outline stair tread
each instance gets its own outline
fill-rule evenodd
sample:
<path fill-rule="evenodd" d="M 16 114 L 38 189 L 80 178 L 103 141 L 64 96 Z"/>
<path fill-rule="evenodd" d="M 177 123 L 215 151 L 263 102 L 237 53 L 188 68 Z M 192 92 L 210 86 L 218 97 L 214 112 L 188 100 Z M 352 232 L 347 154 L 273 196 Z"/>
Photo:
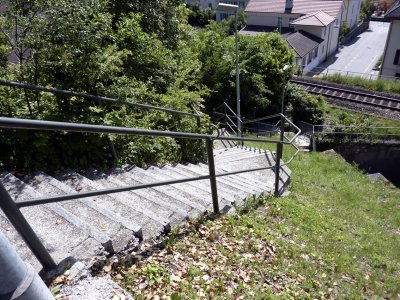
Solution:
<path fill-rule="evenodd" d="M 145 214 L 143 214 L 141 210 L 134 209 L 137 208 L 128 204 L 124 196 L 118 195 L 121 193 L 117 193 L 111 194 L 96 196 L 96 202 L 130 221 L 138 227 L 141 228 L 140 235 L 145 239 L 155 237 L 161 234 L 164 230 L 164 225 L 154 220 Z M 107 188 L 98 182 L 93 181 L 86 177 L 80 174 L 69 174 L 68 176 L 64 175 L 64 182 L 79 191 L 84 191 L 103 190 Z"/>
<path fill-rule="evenodd" d="M 113 248 L 105 249 L 109 252 L 119 251 L 123 250 L 128 243 L 132 241 L 133 235 L 132 231 L 125 228 L 122 228 L 120 223 L 116 222 L 113 218 L 101 213 L 101 211 L 93 197 L 91 198 L 86 198 L 69 201 L 60 202 L 59 205 L 80 219 L 84 226 L 86 226 L 89 233 L 93 233 L 92 237 L 96 239 L 97 236 L 103 239 L 107 238 L 112 240 L 112 245 L 107 245 Z M 48 175 L 43 172 L 39 172 L 27 182 L 38 191 L 45 193 L 49 196 L 76 193 L 76 191 L 67 185 Z M 88 228 L 89 225 L 92 228 Z"/>
<path fill-rule="evenodd" d="M 173 215 L 173 212 L 158 205 L 138 194 L 133 191 L 128 191 L 115 194 L 113 196 L 117 198 L 122 202 L 154 220 L 169 227 L 170 222 L 169 218 Z M 87 174 L 92 180 L 102 184 L 105 188 L 112 188 L 126 186 L 126 185 L 118 181 L 114 178 L 103 173 L 98 171 L 93 171 Z"/>
<path fill-rule="evenodd" d="M 65 254 L 73 256 L 79 259 L 85 260 L 90 259 L 94 256 L 99 256 L 103 255 L 103 249 L 100 244 L 83 232 L 73 224 L 54 212 L 53 208 L 59 206 L 56 204 L 45 204 L 41 205 L 21 208 L 22 213 L 40 239 L 46 241 L 44 244 L 55 260 L 61 260 L 65 258 Z M 5 176 L 1 176 L 1 181 L 14 200 L 40 198 L 42 195 L 11 174 Z M 95 245 L 95 247 L 88 247 L 87 251 L 82 251 L 83 245 L 90 245 Z"/>
<path fill-rule="evenodd" d="M 158 187 L 143 189 L 144 192 L 153 194 L 156 197 L 160 197 L 165 198 L 166 202 L 171 202 L 180 207 L 189 213 L 193 214 L 197 211 L 204 212 L 206 211 L 205 207 L 195 202 L 188 200 L 188 199 L 166 189 L 165 190 L 162 186 Z M 142 175 L 135 176 L 135 174 L 131 172 L 127 171 L 127 169 L 119 169 L 117 170 L 113 170 L 113 172 L 117 172 L 122 176 L 122 180 L 126 179 L 126 182 L 138 184 L 146 184 L 151 182 L 145 180 Z"/>
<path fill-rule="evenodd" d="M 188 211 L 192 208 L 168 196 L 153 189 L 140 189 L 135 191 L 135 193 L 142 197 L 147 199 L 167 210 L 171 211 L 177 215 L 179 219 L 187 219 L 189 215 Z M 109 176 L 110 176 L 114 179 L 116 183 L 126 185 L 141 185 L 141 182 L 130 176 L 133 174 L 127 175 L 128 173 L 121 170 L 114 169 Z"/>

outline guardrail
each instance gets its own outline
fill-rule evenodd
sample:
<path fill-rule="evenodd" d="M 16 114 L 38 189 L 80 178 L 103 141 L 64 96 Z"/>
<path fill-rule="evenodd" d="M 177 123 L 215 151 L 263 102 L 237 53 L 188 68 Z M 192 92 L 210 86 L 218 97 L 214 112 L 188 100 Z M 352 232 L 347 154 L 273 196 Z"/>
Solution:
<path fill-rule="evenodd" d="M 320 77 L 325 78 L 329 76 L 336 75 L 340 75 L 344 77 L 358 77 L 363 79 L 372 80 L 378 80 L 380 79 L 390 81 L 400 81 L 400 78 L 398 77 L 385 76 L 377 74 L 367 73 L 363 73 L 345 70 L 341 70 L 332 68 L 326 68 L 316 67 L 309 71 L 308 71 L 303 75 L 300 77 Z"/>
<path fill-rule="evenodd" d="M 90 94 L 72 91 L 46 87 L 23 83 L 8 81 L 0 79 L 0 86 L 5 86 L 18 89 L 49 93 L 55 95 L 59 95 L 71 97 L 80 97 L 89 100 L 95 100 L 96 106 L 100 106 L 105 103 L 116 104 L 116 105 L 132 107 L 142 110 L 158 111 L 174 115 L 184 116 L 188 117 L 195 118 L 197 126 L 200 130 L 201 124 L 201 114 L 196 110 L 194 106 L 189 108 L 194 112 L 190 113 L 169 108 L 160 107 L 146 104 L 121 100 L 108 97 L 98 96 Z M 113 160 L 116 161 L 117 159 L 117 153 L 114 147 L 114 145 L 111 139 L 107 137 L 107 140 Z M 29 111 L 31 111 L 31 107 L 28 104 Z"/>
<path fill-rule="evenodd" d="M 313 151 L 316 151 L 316 145 L 317 141 L 323 138 L 327 139 L 331 139 L 337 142 L 359 142 L 363 141 L 374 142 L 385 142 L 395 140 L 400 142 L 400 127 L 391 127 L 369 126 L 356 126 L 334 125 L 315 125 L 305 122 L 301 122 L 300 127 L 303 134 L 309 136 Z"/>
<path fill-rule="evenodd" d="M 242 136 L 243 127 L 243 123 L 242 119 L 237 116 L 237 115 L 225 101 L 224 103 L 219 106 L 218 107 L 213 109 L 212 115 L 212 119 L 215 123 L 219 123 L 220 125 L 224 126 L 237 136 L 239 137 Z M 241 124 L 240 128 L 238 128 L 238 124 Z"/>

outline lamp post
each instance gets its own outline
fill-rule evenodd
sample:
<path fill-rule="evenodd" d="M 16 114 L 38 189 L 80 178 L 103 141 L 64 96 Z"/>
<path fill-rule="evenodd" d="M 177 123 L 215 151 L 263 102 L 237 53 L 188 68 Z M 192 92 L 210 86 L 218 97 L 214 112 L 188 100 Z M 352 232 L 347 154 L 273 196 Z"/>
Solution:
<path fill-rule="evenodd" d="M 283 142 L 284 138 L 285 121 L 284 114 L 284 105 L 285 91 L 286 81 L 291 70 L 291 66 L 289 65 L 285 65 L 282 70 L 283 72 L 284 78 L 282 86 L 281 107 L 281 112 L 280 141 Z M 279 173 L 280 165 L 280 161 L 282 157 L 283 148 L 283 144 L 278 142 L 277 147 L 276 157 L 275 176 L 275 196 L 279 196 L 279 180 L 280 178 Z"/>
<path fill-rule="evenodd" d="M 238 43 L 238 32 L 237 28 L 238 22 L 238 16 L 239 6 L 237 5 L 223 3 L 219 3 L 216 9 L 218 11 L 232 12 L 235 13 L 235 37 L 236 71 L 236 91 L 237 113 L 237 128 L 238 132 L 237 133 L 238 137 L 241 137 L 242 129 L 241 123 L 240 90 L 240 70 L 239 66 Z"/>

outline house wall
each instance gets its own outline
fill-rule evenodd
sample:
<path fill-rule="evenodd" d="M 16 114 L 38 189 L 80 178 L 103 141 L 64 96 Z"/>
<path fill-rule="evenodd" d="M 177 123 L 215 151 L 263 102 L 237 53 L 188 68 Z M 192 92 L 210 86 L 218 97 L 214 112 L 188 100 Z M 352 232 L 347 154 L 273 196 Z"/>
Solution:
<path fill-rule="evenodd" d="M 396 77 L 396 73 L 400 78 L 400 65 L 395 65 L 394 62 L 397 49 L 400 50 L 400 38 L 399 40 L 400 32 L 400 20 L 393 20 L 390 26 L 389 33 L 386 44 L 385 52 L 380 73 L 383 76 L 387 76 Z"/>
<path fill-rule="evenodd" d="M 329 24 L 328 26 L 324 27 L 309 26 L 295 25 L 295 31 L 302 30 L 309 33 L 321 38 L 325 40 L 319 45 L 318 53 L 319 51 L 318 57 L 320 62 L 325 61 L 328 57 L 336 52 L 338 48 L 339 36 L 339 32 L 340 28 L 335 24 L 340 24 L 340 16 L 338 16 L 338 20 Z"/>
<path fill-rule="evenodd" d="M 362 0 L 343 0 L 343 10 L 341 16 L 342 21 L 346 21 L 349 28 L 351 29 L 355 27 L 358 23 L 359 18 L 360 16 L 360 12 L 361 4 Z"/>
<path fill-rule="evenodd" d="M 284 27 L 289 27 L 289 22 L 293 21 L 301 16 L 300 14 L 295 14 L 273 13 L 258 13 L 248 12 L 246 13 L 247 17 L 247 24 L 249 25 L 268 26 L 272 26 L 277 27 L 279 23 L 279 17 L 282 18 L 281 21 L 282 22 L 281 26 Z"/>

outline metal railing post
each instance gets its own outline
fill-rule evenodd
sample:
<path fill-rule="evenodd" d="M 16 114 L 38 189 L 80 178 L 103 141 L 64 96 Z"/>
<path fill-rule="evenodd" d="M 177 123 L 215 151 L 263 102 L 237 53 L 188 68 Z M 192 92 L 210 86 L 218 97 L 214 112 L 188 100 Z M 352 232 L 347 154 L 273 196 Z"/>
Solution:
<path fill-rule="evenodd" d="M 44 269 L 51 269 L 56 267 L 56 264 L 31 227 L 3 185 L 0 182 L 0 207 L 14 227 L 19 233 L 33 253 L 44 267 Z"/>
<path fill-rule="evenodd" d="M 285 122 L 283 114 L 281 116 L 280 141 L 279 143 L 277 143 L 276 163 L 275 168 L 275 191 L 274 193 L 276 197 L 279 196 L 279 191 L 280 171 L 280 163 L 282 156 L 283 149 L 283 145 L 282 143 L 284 139 L 284 134 Z"/>
<path fill-rule="evenodd" d="M 25 264 L 18 255 L 13 247 L 0 230 L 0 263 L 1 267 L 0 272 L 0 299 L 37 300 L 41 300 L 54 299 L 51 293 L 39 276 L 29 264 Z"/>
<path fill-rule="evenodd" d="M 219 212 L 219 207 L 217 190 L 217 186 L 215 172 L 215 167 L 213 151 L 213 140 L 211 139 L 206 139 L 206 144 L 208 159 L 208 164 L 210 180 L 211 191 L 212 195 L 213 207 L 214 213 L 218 214 Z"/>

